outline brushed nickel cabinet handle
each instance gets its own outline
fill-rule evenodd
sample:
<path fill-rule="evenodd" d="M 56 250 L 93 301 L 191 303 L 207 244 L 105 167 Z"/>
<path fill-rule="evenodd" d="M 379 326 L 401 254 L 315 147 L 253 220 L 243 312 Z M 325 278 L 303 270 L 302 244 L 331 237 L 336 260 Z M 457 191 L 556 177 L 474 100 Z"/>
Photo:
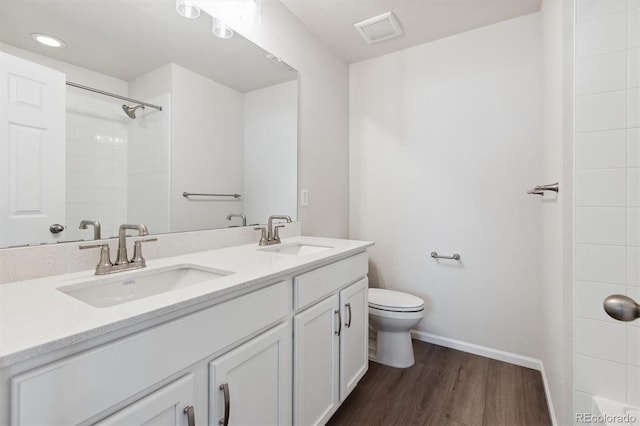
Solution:
<path fill-rule="evenodd" d="M 187 415 L 188 422 L 188 426 L 195 426 L 195 420 L 194 407 L 190 405 L 190 406 L 185 407 L 183 411 L 185 415 Z"/>
<path fill-rule="evenodd" d="M 230 413 L 230 400 L 229 387 L 228 383 L 224 383 L 219 386 L 219 389 L 223 391 L 224 397 L 224 417 L 219 420 L 219 424 L 224 426 L 228 426 Z"/>
<path fill-rule="evenodd" d="M 349 315 L 348 318 L 348 322 L 345 324 L 347 328 L 350 328 L 352 320 L 352 314 L 351 305 L 350 303 L 346 303 L 345 306 L 348 310 Z"/>
<path fill-rule="evenodd" d="M 340 336 L 342 327 L 342 320 L 340 310 L 336 310 L 335 313 L 336 314 L 338 315 L 338 330 L 334 332 L 339 336 Z"/>

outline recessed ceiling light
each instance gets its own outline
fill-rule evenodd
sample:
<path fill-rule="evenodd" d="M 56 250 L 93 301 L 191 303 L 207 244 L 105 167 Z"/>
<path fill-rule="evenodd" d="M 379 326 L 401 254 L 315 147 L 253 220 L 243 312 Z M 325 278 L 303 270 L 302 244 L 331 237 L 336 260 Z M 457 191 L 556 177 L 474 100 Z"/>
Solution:
<path fill-rule="evenodd" d="M 65 47 L 66 43 L 59 39 L 49 35 L 38 33 L 31 34 L 31 38 L 35 41 L 41 44 L 51 47 Z"/>

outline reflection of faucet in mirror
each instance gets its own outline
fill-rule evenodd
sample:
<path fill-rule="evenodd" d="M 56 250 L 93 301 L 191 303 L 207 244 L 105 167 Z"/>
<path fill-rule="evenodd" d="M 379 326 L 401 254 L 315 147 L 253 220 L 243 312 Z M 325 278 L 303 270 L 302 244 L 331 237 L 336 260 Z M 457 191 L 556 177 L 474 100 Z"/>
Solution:
<path fill-rule="evenodd" d="M 240 217 L 242 220 L 242 225 L 243 227 L 246 226 L 246 216 L 243 214 L 228 214 L 226 218 L 229 222 L 232 218 L 236 217 Z"/>
<path fill-rule="evenodd" d="M 101 238 L 101 225 L 99 221 L 83 220 L 82 220 L 79 225 L 79 229 L 88 229 L 88 226 L 92 226 L 94 230 L 94 235 L 93 239 L 96 240 L 100 240 Z"/>

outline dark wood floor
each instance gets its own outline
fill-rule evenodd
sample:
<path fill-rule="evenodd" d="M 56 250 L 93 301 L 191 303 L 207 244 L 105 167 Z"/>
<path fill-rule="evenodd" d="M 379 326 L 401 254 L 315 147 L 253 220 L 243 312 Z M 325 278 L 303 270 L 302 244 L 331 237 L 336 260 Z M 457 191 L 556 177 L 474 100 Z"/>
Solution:
<path fill-rule="evenodd" d="M 348 425 L 372 425 L 497 426 L 534 426 L 551 424 L 544 392 L 541 374 L 537 371 L 443 347 L 422 342 L 414 341 L 415 365 L 407 369 L 397 369 L 370 362 L 369 370 L 360 383 L 328 423 L 329 426 Z"/>

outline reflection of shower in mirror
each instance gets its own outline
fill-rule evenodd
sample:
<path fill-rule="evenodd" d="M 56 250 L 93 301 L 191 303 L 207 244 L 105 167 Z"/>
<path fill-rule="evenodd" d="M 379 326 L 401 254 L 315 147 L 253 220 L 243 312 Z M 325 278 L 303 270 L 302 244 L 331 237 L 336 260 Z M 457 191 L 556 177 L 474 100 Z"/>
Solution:
<path fill-rule="evenodd" d="M 144 110 L 144 105 L 138 105 L 134 107 L 126 106 L 128 105 L 124 104 L 122 106 L 123 111 L 132 119 L 135 119 L 136 117 L 135 111 L 140 108 Z"/>

